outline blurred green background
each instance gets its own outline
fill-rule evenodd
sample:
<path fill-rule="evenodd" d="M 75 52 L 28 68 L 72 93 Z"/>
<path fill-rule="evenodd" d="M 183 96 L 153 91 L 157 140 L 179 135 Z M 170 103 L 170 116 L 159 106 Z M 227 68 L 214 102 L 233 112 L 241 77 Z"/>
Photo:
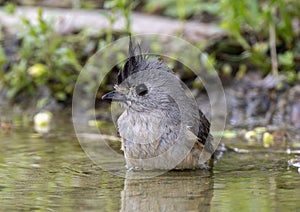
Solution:
<path fill-rule="evenodd" d="M 208 1 L 200 0 L 164 0 L 158 1 L 150 0 L 136 1 L 114 0 L 67 0 L 53 1 L 23 0 L 5 1 L 0 1 L 2 6 L 1 10 L 6 13 L 14 14 L 18 6 L 35 6 L 57 8 L 82 9 L 86 11 L 95 10 L 102 14 L 109 22 L 111 27 L 102 28 L 98 34 L 90 35 L 89 30 L 85 28 L 65 33 L 58 33 L 53 26 L 53 21 L 43 17 L 43 9 L 39 8 L 37 20 L 22 17 L 22 27 L 17 34 L 11 35 L 7 33 L 8 30 L 1 26 L 0 39 L 0 85 L 2 98 L 15 102 L 21 102 L 29 96 L 36 99 L 38 108 L 43 108 L 51 96 L 62 105 L 70 105 L 73 90 L 78 75 L 89 58 L 98 50 L 115 39 L 132 33 L 131 24 L 131 14 L 135 12 L 172 18 L 183 22 L 194 21 L 218 26 L 226 32 L 226 36 L 193 42 L 196 46 L 208 53 L 208 60 L 218 71 L 222 80 L 242 79 L 248 72 L 255 71 L 264 76 L 270 73 L 274 76 L 284 76 L 287 86 L 294 86 L 300 79 L 299 65 L 300 60 L 299 21 L 300 2 L 296 0 L 242 0 L 238 1 L 222 0 L 212 0 Z M 124 28 L 117 31 L 112 27 L 119 18 L 124 18 L 125 22 Z M 107 80 L 102 88 L 106 90 L 105 86 L 113 84 L 114 80 Z M 192 84 L 194 88 L 201 89 L 196 80 Z M 46 88 L 48 96 L 41 94 Z M 181 66 L 177 64 L 171 65 L 176 68 Z M 124 59 L 127 55 L 118 55 Z M 108 13 L 98 10 L 105 9 Z M 278 88 L 283 85 L 279 83 Z M 182 36 L 179 31 L 178 36 Z"/>

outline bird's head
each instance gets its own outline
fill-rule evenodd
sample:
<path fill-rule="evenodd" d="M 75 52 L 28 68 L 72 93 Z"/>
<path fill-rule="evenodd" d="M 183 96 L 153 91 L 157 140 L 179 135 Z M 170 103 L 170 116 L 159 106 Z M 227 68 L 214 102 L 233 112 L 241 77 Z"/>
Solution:
<path fill-rule="evenodd" d="M 120 102 L 122 106 L 128 109 L 140 112 L 152 111 L 157 109 L 162 110 L 166 109 L 167 110 L 175 104 L 174 100 L 172 97 L 172 92 L 178 94 L 177 90 L 183 91 L 177 78 L 174 74 L 162 61 L 157 58 L 151 58 L 142 54 L 140 45 L 134 46 L 132 41 L 130 38 L 129 49 L 129 56 L 123 68 L 119 71 L 116 85 L 114 86 L 114 90 L 104 95 L 101 99 L 111 100 Z"/>

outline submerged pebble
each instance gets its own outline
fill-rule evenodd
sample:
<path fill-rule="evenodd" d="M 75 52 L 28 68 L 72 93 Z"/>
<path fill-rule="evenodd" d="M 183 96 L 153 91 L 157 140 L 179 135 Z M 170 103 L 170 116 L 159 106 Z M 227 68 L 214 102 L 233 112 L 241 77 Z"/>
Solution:
<path fill-rule="evenodd" d="M 244 134 L 246 135 L 244 136 L 246 140 L 250 142 L 255 141 L 257 137 L 257 133 L 254 131 L 248 131 Z"/>
<path fill-rule="evenodd" d="M 290 159 L 288 162 L 288 164 L 298 168 L 298 173 L 300 173 L 300 158 L 296 157 L 297 158 Z"/>

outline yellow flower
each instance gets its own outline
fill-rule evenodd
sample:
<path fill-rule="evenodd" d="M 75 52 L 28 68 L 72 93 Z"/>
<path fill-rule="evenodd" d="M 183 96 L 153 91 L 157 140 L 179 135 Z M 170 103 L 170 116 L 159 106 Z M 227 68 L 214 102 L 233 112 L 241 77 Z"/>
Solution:
<path fill-rule="evenodd" d="M 29 67 L 27 71 L 29 75 L 30 75 L 34 77 L 39 77 L 45 74 L 46 72 L 47 74 L 47 67 L 44 65 L 40 63 L 37 63 L 33 65 L 34 66 Z"/>
<path fill-rule="evenodd" d="M 263 135 L 263 145 L 265 148 L 269 148 L 272 144 L 273 145 L 274 138 L 273 135 L 268 132 L 265 132 Z"/>

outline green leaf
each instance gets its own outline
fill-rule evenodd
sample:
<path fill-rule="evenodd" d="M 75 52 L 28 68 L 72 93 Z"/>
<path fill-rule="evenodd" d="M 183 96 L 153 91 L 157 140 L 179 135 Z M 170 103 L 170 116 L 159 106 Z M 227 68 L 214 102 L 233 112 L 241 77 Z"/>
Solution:
<path fill-rule="evenodd" d="M 66 100 L 67 96 L 65 95 L 67 94 L 61 91 L 55 93 L 55 98 L 60 101 L 62 101 Z"/>
<path fill-rule="evenodd" d="M 6 12 L 10 14 L 14 14 L 15 12 L 16 5 L 13 3 L 5 3 L 4 10 Z"/>
<path fill-rule="evenodd" d="M 49 99 L 45 97 L 40 99 L 39 99 L 37 103 L 37 108 L 41 109 L 42 108 L 49 102 Z"/>
<path fill-rule="evenodd" d="M 289 66 L 293 66 L 294 64 L 294 56 L 293 52 L 289 51 L 285 52 L 284 54 L 280 54 L 279 53 L 278 58 L 280 65 Z"/>

